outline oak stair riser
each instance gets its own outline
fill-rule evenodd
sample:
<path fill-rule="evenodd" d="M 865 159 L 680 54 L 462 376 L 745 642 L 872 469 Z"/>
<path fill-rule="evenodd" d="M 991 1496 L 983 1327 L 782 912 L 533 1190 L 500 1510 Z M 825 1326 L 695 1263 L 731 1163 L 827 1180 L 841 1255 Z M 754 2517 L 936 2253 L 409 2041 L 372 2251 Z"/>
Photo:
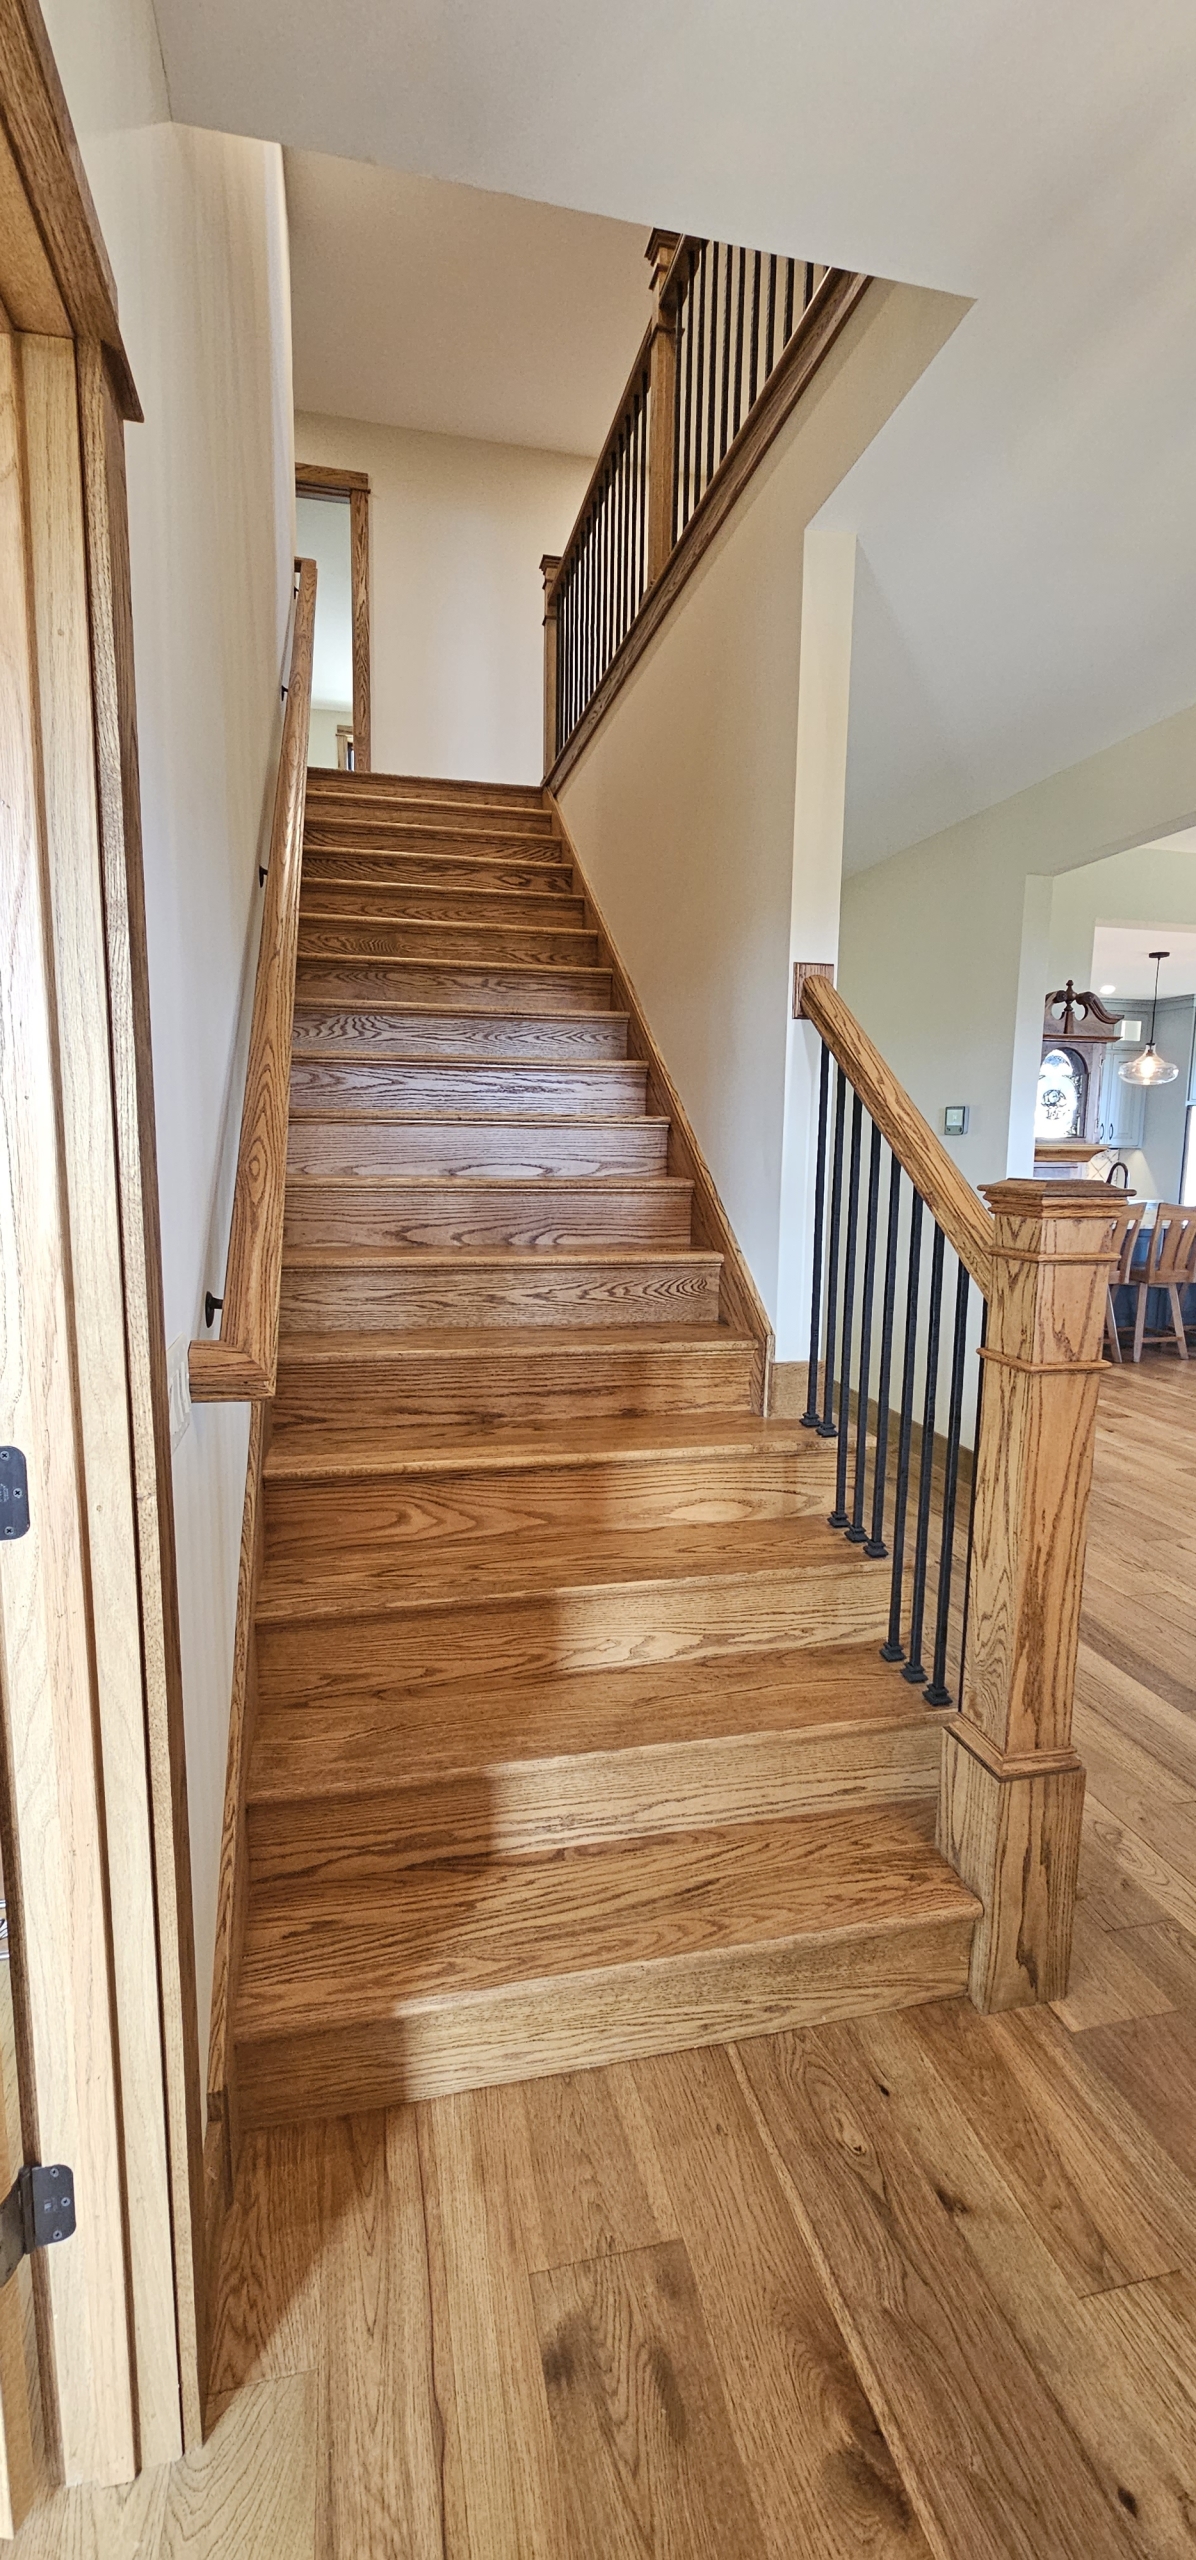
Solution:
<path fill-rule="evenodd" d="M 603 969 L 531 968 L 410 960 L 351 962 L 300 958 L 295 990 L 299 1001 L 355 1008 L 391 1003 L 507 1007 L 515 1011 L 594 1012 L 611 1003 L 611 974 Z"/>
<path fill-rule="evenodd" d="M 540 1179 L 465 1183 L 458 1177 L 420 1181 L 298 1178 L 288 1184 L 284 1246 L 369 1246 L 411 1250 L 582 1250 L 594 1243 L 686 1246 L 690 1235 L 692 1184 L 677 1177 L 631 1183 L 602 1178 L 589 1185 Z"/>
<path fill-rule="evenodd" d="M 390 1681 L 435 1683 L 438 1677 L 546 1678 L 582 1671 L 612 1671 L 624 1665 L 700 1661 L 714 1656 L 863 1642 L 876 1632 L 876 1588 L 843 1570 L 832 1546 L 825 1567 L 672 1583 L 641 1582 L 605 1587 L 586 1586 L 503 1601 L 401 1607 L 369 1614 L 259 1621 L 259 1672 L 263 1693 L 278 1705 L 288 1696 L 312 1701 Z"/>
<path fill-rule="evenodd" d="M 345 1012 L 332 1007 L 296 1006 L 294 1022 L 294 1056 L 307 1060 L 335 1054 L 358 1064 L 376 1054 L 391 1059 L 413 1059 L 441 1055 L 461 1060 L 478 1059 L 504 1063 L 532 1058 L 569 1064 L 588 1059 L 624 1058 L 627 1052 L 628 1017 L 613 1013 L 578 1016 L 512 1014 L 489 1011 L 379 1009 L 372 1012 Z"/>
<path fill-rule="evenodd" d="M 399 1255 L 353 1260 L 323 1253 L 293 1251 L 283 1262 L 280 1331 L 494 1327 L 674 1324 L 711 1324 L 717 1321 L 721 1259 L 716 1255 L 643 1251 L 604 1255 Z"/>
<path fill-rule="evenodd" d="M 323 1114 L 294 1111 L 287 1136 L 289 1173 L 452 1177 L 460 1180 L 646 1178 L 666 1172 L 668 1122 L 643 1118 L 571 1121 L 560 1118 L 507 1120 L 355 1113 Z"/>
<path fill-rule="evenodd" d="M 300 918 L 298 949 L 301 963 L 317 960 L 427 959 L 453 966 L 462 961 L 507 963 L 513 967 L 551 965 L 593 967 L 598 961 L 598 939 L 593 931 L 513 926 L 368 919 L 361 922 L 336 923 Z"/>
<path fill-rule="evenodd" d="M 549 1406 L 556 1419 L 569 1423 L 637 1415 L 748 1413 L 756 1346 L 724 1331 L 715 1338 L 688 1339 L 687 1329 L 672 1329 L 664 1342 L 633 1333 L 562 1341 L 541 1333 L 525 1337 L 491 1334 L 471 1343 L 462 1337 L 439 1343 L 412 1338 L 362 1349 L 322 1339 L 316 1350 L 281 1341 L 275 1413 L 276 1429 L 290 1423 L 376 1426 L 380 1414 L 390 1413 L 409 1422 L 474 1428 L 542 1421 Z"/>
<path fill-rule="evenodd" d="M 333 878 L 304 884 L 300 913 L 304 923 L 329 922 L 339 924 L 367 918 L 384 922 L 412 920 L 501 927 L 581 931 L 586 930 L 585 901 L 570 894 L 486 890 L 481 887 L 438 888 L 428 884 L 358 882 Z"/>
<path fill-rule="evenodd" d="M 410 1470 L 382 1480 L 321 1473 L 315 1454 L 302 1480 L 268 1479 L 265 1552 L 267 1562 L 310 1560 L 316 1573 L 336 1556 L 371 1555 L 411 1540 L 523 1536 L 541 1529 L 613 1530 L 824 1515 L 833 1494 L 833 1471 L 825 1465 L 801 1465 L 791 1453 L 780 1451 L 699 1458 L 682 1452 L 644 1464 L 598 1459 L 585 1466 L 429 1473 L 422 1478 Z"/>
<path fill-rule="evenodd" d="M 636 1060 L 495 1062 L 445 1059 L 391 1061 L 374 1055 L 360 1062 L 304 1055 L 292 1060 L 290 1091 L 293 1108 L 343 1108 L 419 1115 L 428 1113 L 499 1117 L 627 1117 L 643 1112 L 646 1099 L 646 1067 Z"/>

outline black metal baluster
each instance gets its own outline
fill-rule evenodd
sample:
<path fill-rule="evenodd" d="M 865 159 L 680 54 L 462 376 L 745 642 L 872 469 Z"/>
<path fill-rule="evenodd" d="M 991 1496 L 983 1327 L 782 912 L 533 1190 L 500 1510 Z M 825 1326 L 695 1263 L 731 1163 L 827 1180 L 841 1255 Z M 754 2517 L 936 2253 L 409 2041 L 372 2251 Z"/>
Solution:
<path fill-rule="evenodd" d="M 867 1538 L 864 1517 L 872 1331 L 882 1137 L 880 1129 L 873 1122 L 870 1145 L 864 1264 L 861 1295 L 861 1322 L 857 1393 L 857 1430 L 852 1515 L 846 1534 L 850 1543 L 863 1545 Z"/>
<path fill-rule="evenodd" d="M 895 1491 L 889 1624 L 886 1643 L 880 1648 L 883 1660 L 900 1664 L 904 1659 L 901 1631 L 905 1540 L 912 1433 L 920 1273 L 922 1201 L 915 1189 L 912 1194 L 907 1270 L 902 1385 Z"/>
<path fill-rule="evenodd" d="M 855 1282 L 863 1106 L 861 1097 L 853 1091 L 844 1267 L 841 1362 L 838 1419 L 835 1508 L 828 1517 L 829 1525 L 842 1530 L 849 1526 L 846 1499 L 850 1411 L 851 1357 L 855 1310 Z"/>
<path fill-rule="evenodd" d="M 871 1532 L 863 1550 L 869 1558 L 882 1559 L 888 1552 L 883 1538 L 885 1489 L 890 1421 L 890 1391 L 900 1213 L 901 1166 L 890 1148 L 888 1202 L 877 1406 L 877 1427 L 874 1466 Z"/>
<path fill-rule="evenodd" d="M 767 310 L 767 360 L 764 379 L 768 379 L 774 364 L 774 342 L 776 313 L 777 259 L 774 253 L 769 259 L 769 280 Z"/>
<path fill-rule="evenodd" d="M 814 1191 L 810 1341 L 806 1408 L 800 1419 L 804 1427 L 816 1428 L 819 1422 L 818 1391 L 820 1352 L 826 1165 L 830 1054 L 824 1042 L 820 1040 L 819 1096 Z"/>
<path fill-rule="evenodd" d="M 737 434 L 741 422 L 746 295 L 747 250 L 741 246 L 738 253 L 738 278 L 732 413 L 732 435 Z"/>
<path fill-rule="evenodd" d="M 931 1680 L 923 1695 L 932 1706 L 950 1706 L 951 1694 L 945 1683 L 962 1411 L 969 1277 L 961 1261 L 957 1270 L 946 1443 L 941 1542 Z"/>
<path fill-rule="evenodd" d="M 732 275 L 733 248 L 727 247 L 725 251 L 725 283 L 723 325 L 722 370 L 719 428 L 719 461 L 726 453 L 728 442 L 731 359 L 733 286 Z"/>
<path fill-rule="evenodd" d="M 637 599 L 641 601 L 647 586 L 647 464 L 649 425 L 649 390 L 646 382 L 641 395 L 639 461 L 639 523 L 638 546 Z"/>
<path fill-rule="evenodd" d="M 711 283 L 709 329 L 710 338 L 709 357 L 709 385 L 706 448 L 706 464 L 704 486 L 708 484 L 714 469 L 717 412 L 718 302 L 721 261 L 721 245 L 714 242 L 711 263 Z"/>
<path fill-rule="evenodd" d="M 838 1306 L 838 1277 L 846 1103 L 846 1074 L 840 1066 L 836 1071 L 836 1094 L 826 1298 L 826 1347 L 824 1367 L 824 1396 L 822 1417 L 817 1427 L 820 1437 L 833 1438 L 836 1428 L 834 1414 L 836 1341 Z"/>
<path fill-rule="evenodd" d="M 701 494 L 701 459 L 704 436 L 704 397 L 708 243 L 703 242 L 699 263 L 697 317 L 695 415 L 691 502 L 690 513 L 696 506 Z"/>
<path fill-rule="evenodd" d="M 795 262 L 791 258 L 786 261 L 786 276 L 784 310 L 784 325 L 782 341 L 782 348 L 787 344 L 792 333 L 795 280 Z"/>
<path fill-rule="evenodd" d="M 945 1239 L 936 1223 L 932 1251 L 926 1353 L 926 1364 L 915 1547 L 907 1660 L 901 1676 L 912 1684 L 923 1684 L 928 1676 L 921 1658 L 929 1542 L 929 1529 L 934 1457 L 934 1432 L 941 1330 L 941 1308 Z"/>
<path fill-rule="evenodd" d="M 759 380 L 762 254 L 757 250 L 754 254 L 750 333 L 750 357 L 748 391 L 748 407 L 752 406 L 757 396 Z"/>
<path fill-rule="evenodd" d="M 803 308 L 807 308 L 812 300 L 815 288 L 813 263 L 807 263 L 805 273 L 805 287 Z"/>
<path fill-rule="evenodd" d="M 631 469 L 631 434 L 634 423 L 634 410 L 621 436 L 620 455 L 620 563 L 618 644 L 622 642 L 630 623 L 630 501 L 632 480 Z"/>

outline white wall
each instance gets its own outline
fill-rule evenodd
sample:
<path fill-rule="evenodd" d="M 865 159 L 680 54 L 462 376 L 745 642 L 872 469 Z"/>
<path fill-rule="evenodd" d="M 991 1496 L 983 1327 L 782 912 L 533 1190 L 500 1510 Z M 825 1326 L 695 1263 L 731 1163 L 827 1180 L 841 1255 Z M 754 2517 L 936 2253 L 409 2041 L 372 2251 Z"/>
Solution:
<path fill-rule="evenodd" d="M 969 1135 L 947 1142 L 965 1174 L 976 1184 L 1033 1170 L 1033 1111 L 1045 992 L 1067 977 L 1077 921 L 1090 960 L 1094 899 L 1125 895 L 1136 874 L 1143 884 L 1132 907 L 1103 907 L 1107 921 L 1149 920 L 1157 889 L 1143 850 L 1150 840 L 1190 825 L 1196 809 L 1196 713 L 1196 708 L 1154 725 L 872 868 L 856 871 L 843 881 L 839 979 L 842 991 L 921 1110 L 941 1134 L 943 1105 L 952 1101 L 971 1105 Z M 1061 878 L 1093 864 L 1108 872 L 1104 886 L 1068 888 Z M 1182 871 L 1171 868 L 1166 879 L 1167 915 Z M 1113 854 L 1125 856 L 1117 875 L 1107 864 Z M 1172 867 L 1194 858 L 1171 855 Z"/>
<path fill-rule="evenodd" d="M 372 764 L 379 771 L 518 783 L 539 782 L 543 768 L 543 592 L 539 558 L 564 548 L 592 467 L 575 456 L 300 413 L 295 422 L 297 459 L 366 471 L 370 479 Z"/>
<path fill-rule="evenodd" d="M 562 809 L 623 961 L 675 1082 L 777 1335 L 778 1359 L 800 1358 L 800 1275 L 782 1269 L 782 1229 L 803 1221 L 813 1044 L 807 1031 L 791 1037 L 790 960 L 833 957 L 842 848 L 844 726 L 854 555 L 850 535 L 817 532 L 819 604 L 807 617 L 803 573 L 807 527 L 833 488 L 958 322 L 961 302 L 904 287 L 879 285 L 843 331 L 812 391 L 781 435 L 561 789 Z M 799 689 L 807 700 L 804 784 L 798 825 Z M 817 633 L 816 653 L 802 676 L 802 648 Z"/>
<path fill-rule="evenodd" d="M 169 1344 L 202 1331 L 204 1287 L 221 1287 L 243 1072 L 243 1049 L 260 911 L 256 863 L 277 738 L 278 680 L 293 557 L 293 445 L 285 204 L 278 147 L 171 125 L 150 0 L 46 0 L 46 21 L 117 281 L 123 329 L 146 420 L 126 433 L 166 1332 Z M 206 2047 L 247 1423 L 245 1407 L 197 1407 L 176 1453 L 174 1477 L 201 2049 Z"/>

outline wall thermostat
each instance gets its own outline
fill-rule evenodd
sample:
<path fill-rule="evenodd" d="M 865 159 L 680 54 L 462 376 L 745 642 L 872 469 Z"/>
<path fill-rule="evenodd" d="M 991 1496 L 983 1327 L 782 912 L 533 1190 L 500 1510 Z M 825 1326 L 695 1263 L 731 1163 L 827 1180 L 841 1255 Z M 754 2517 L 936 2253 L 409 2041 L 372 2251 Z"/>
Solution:
<path fill-rule="evenodd" d="M 944 1134 L 950 1136 L 967 1134 L 970 1118 L 970 1105 L 949 1105 L 944 1107 L 943 1120 Z"/>

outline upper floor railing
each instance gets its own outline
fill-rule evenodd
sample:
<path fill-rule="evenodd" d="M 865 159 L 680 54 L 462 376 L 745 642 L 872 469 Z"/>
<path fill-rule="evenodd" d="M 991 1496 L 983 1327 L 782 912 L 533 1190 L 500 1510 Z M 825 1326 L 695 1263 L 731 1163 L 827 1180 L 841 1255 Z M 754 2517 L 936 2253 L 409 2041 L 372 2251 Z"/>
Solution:
<path fill-rule="evenodd" d="M 1118 1196 L 1091 1182 L 1004 1180 L 978 1196 L 903 1090 L 823 969 L 798 968 L 796 1007 L 819 1035 L 813 1193 L 811 1322 L 806 1425 L 836 1443 L 835 1495 L 828 1524 L 889 1570 L 884 1654 L 945 1718 L 939 1843 L 985 1906 L 972 1953 L 972 1996 L 986 2009 L 1061 1997 L 1067 1981 L 1085 1779 L 1070 1733 L 1104 1316 L 1121 1215 Z"/>
<path fill-rule="evenodd" d="M 648 246 L 654 272 L 654 312 L 563 555 L 545 558 L 545 770 L 550 773 L 626 648 L 649 592 L 704 517 L 737 456 L 745 454 L 752 429 L 763 452 L 869 279 L 725 243 L 656 232 Z"/>
<path fill-rule="evenodd" d="M 265 887 L 224 1292 L 218 1341 L 194 1340 L 189 1355 L 190 1390 L 196 1400 L 256 1401 L 274 1396 L 277 1367 L 291 1055 L 311 701 L 316 584 L 315 562 L 296 561 L 296 593 L 283 679 L 285 702 Z"/>

